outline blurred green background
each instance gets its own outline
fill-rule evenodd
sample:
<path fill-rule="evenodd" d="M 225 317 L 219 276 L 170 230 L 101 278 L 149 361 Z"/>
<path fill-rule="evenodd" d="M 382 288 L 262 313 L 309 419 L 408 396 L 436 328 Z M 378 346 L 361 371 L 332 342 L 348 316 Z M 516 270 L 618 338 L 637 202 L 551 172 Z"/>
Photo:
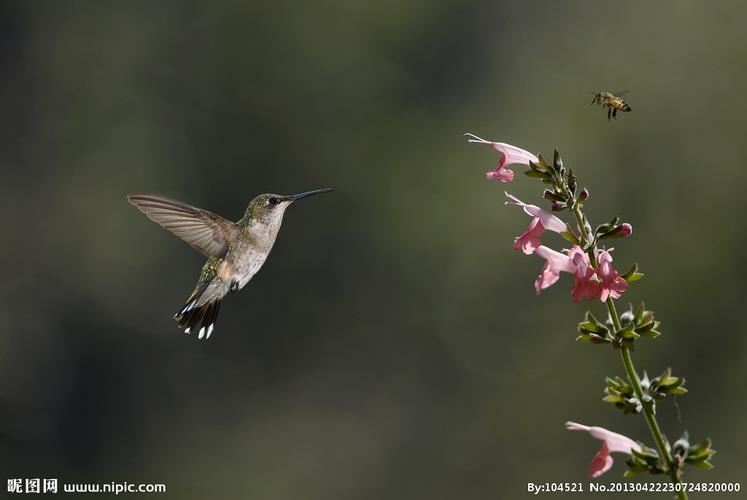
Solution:
<path fill-rule="evenodd" d="M 717 453 L 714 471 L 689 470 L 692 481 L 739 481 L 745 479 L 744 391 L 747 373 L 744 272 L 745 92 L 747 85 L 747 5 L 735 2 L 561 2 L 395 1 L 374 2 L 3 2 L 0 6 L 0 198 L 3 274 L 0 286 L 0 439 L 4 477 L 58 477 L 61 481 L 166 483 L 172 498 L 377 499 L 517 498 L 526 496 L 527 481 L 582 481 L 599 441 L 563 429 L 566 419 L 609 428 L 652 444 L 642 418 L 626 416 L 601 401 L 604 376 L 624 374 L 618 355 L 610 349 L 575 344 L 575 325 L 589 305 L 570 301 L 568 276 L 537 298 L 532 283 L 542 263 L 510 248 L 529 221 L 518 209 L 503 206 L 503 188 L 538 204 L 542 186 L 519 173 L 509 186 L 484 181 L 499 157 L 487 147 L 467 144 L 464 131 L 549 154 L 557 147 L 591 193 L 587 213 L 596 224 L 616 214 L 634 225 L 634 237 L 616 243 L 616 264 L 623 269 L 636 260 L 647 275 L 623 297 L 655 309 L 665 335 L 654 341 L 642 339 L 634 356 L 639 368 L 655 375 L 668 365 L 688 379 L 689 395 L 679 398 L 682 424 L 670 400 L 659 406 L 660 421 L 671 439 L 687 428 L 694 439 L 712 436 Z M 159 192 L 238 220 L 251 197 L 263 192 L 292 193 L 329 186 L 336 192 L 291 206 L 270 259 L 248 287 L 226 299 L 215 334 L 207 343 L 181 333 L 170 319 L 194 285 L 203 257 L 128 206 L 124 195 L 136 191 Z M 630 89 L 631 112 L 608 124 L 604 110 L 589 106 L 590 91 Z M 623 456 L 603 480 L 622 480 Z M 545 240 L 557 248 L 564 242 L 553 235 Z"/>

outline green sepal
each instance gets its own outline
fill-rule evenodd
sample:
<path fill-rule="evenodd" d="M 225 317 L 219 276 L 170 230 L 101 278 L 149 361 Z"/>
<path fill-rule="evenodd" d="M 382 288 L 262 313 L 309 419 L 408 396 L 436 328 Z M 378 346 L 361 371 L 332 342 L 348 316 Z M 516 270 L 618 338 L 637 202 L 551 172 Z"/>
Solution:
<path fill-rule="evenodd" d="M 541 162 L 535 162 L 529 161 L 528 165 L 533 171 L 550 174 L 551 172 L 548 165 L 540 161 Z"/>
<path fill-rule="evenodd" d="M 565 197 L 561 194 L 557 193 L 553 190 L 549 189 L 545 189 L 543 193 L 543 198 L 552 201 L 560 202 L 564 202 L 566 201 Z"/>
<path fill-rule="evenodd" d="M 553 170 L 559 174 L 562 175 L 564 171 L 564 168 L 562 159 L 557 149 L 554 150 L 553 163 Z"/>
<path fill-rule="evenodd" d="M 700 461 L 691 463 L 686 461 L 689 464 L 702 469 L 709 470 L 713 469 L 713 464 L 706 460 L 702 461 Z"/>
<path fill-rule="evenodd" d="M 578 182 L 576 177 L 577 176 L 573 175 L 572 169 L 569 168 L 568 171 L 567 179 L 568 187 L 573 197 L 574 196 L 575 197 L 577 190 L 578 186 Z"/>
<path fill-rule="evenodd" d="M 551 178 L 548 174 L 535 170 L 529 170 L 524 172 L 526 176 L 543 179 L 543 181 L 552 179 Z"/>
<path fill-rule="evenodd" d="M 540 154 L 542 153 L 538 154 L 538 160 L 540 161 L 535 164 L 539 166 L 539 167 L 545 171 L 549 172 L 551 171 L 550 166 L 547 162 L 542 154 Z"/>
<path fill-rule="evenodd" d="M 616 216 L 607 223 L 599 225 L 595 230 L 594 233 L 597 237 L 601 239 L 607 234 L 615 230 L 620 223 L 620 217 Z"/>
<path fill-rule="evenodd" d="M 658 463 L 659 458 L 658 454 L 656 450 L 649 448 L 645 447 L 638 451 L 631 448 L 631 454 L 635 457 L 648 464 L 653 465 Z"/>
<path fill-rule="evenodd" d="M 661 333 L 655 330 L 649 330 L 647 331 L 641 332 L 641 335 L 644 336 L 651 338 L 655 338 L 662 334 Z"/>
<path fill-rule="evenodd" d="M 565 239 L 565 240 L 575 245 L 579 245 L 580 241 L 571 231 L 564 231 L 559 234 Z"/>
<path fill-rule="evenodd" d="M 625 273 L 620 276 L 629 283 L 637 281 L 641 279 L 644 275 L 644 273 L 637 272 L 639 268 L 637 263 L 634 263 Z"/>

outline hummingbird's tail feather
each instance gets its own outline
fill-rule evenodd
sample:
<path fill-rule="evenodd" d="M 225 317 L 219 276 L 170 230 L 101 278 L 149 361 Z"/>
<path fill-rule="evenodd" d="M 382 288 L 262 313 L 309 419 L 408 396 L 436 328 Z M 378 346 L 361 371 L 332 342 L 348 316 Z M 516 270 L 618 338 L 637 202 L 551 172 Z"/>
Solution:
<path fill-rule="evenodd" d="M 190 333 L 194 330 L 198 332 L 198 339 L 209 338 L 214 328 L 217 317 L 220 307 L 221 300 L 225 292 L 219 293 L 210 287 L 211 282 L 205 282 L 197 287 L 185 304 L 174 316 L 179 328 L 184 329 L 186 333 Z"/>
<path fill-rule="evenodd" d="M 219 299 L 195 307 L 189 308 L 190 303 L 187 304 L 174 316 L 179 328 L 185 329 L 186 334 L 197 330 L 199 339 L 209 338 L 214 329 L 220 307 L 221 300 Z"/>

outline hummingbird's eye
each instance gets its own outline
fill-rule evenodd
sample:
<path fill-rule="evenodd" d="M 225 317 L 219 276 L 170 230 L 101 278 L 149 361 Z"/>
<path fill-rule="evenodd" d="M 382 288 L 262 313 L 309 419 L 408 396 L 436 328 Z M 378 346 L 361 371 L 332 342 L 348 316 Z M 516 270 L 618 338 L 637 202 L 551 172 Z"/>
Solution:
<path fill-rule="evenodd" d="M 280 201 L 279 199 L 275 197 L 270 197 L 268 201 L 270 205 L 277 205 Z"/>

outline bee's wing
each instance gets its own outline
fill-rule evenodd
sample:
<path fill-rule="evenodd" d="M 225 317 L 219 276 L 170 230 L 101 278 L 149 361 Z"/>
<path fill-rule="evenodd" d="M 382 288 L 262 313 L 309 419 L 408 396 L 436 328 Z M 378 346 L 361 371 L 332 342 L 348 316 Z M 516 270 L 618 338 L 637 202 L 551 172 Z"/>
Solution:
<path fill-rule="evenodd" d="M 621 91 L 617 91 L 612 94 L 615 96 L 620 97 L 630 92 L 630 90 L 623 90 Z"/>
<path fill-rule="evenodd" d="M 150 219 L 180 238 L 205 255 L 220 258 L 224 256 L 228 249 L 228 241 L 231 233 L 238 230 L 235 224 L 215 214 L 163 196 L 151 194 L 131 194 L 127 196 L 129 203 L 133 205 Z"/>

